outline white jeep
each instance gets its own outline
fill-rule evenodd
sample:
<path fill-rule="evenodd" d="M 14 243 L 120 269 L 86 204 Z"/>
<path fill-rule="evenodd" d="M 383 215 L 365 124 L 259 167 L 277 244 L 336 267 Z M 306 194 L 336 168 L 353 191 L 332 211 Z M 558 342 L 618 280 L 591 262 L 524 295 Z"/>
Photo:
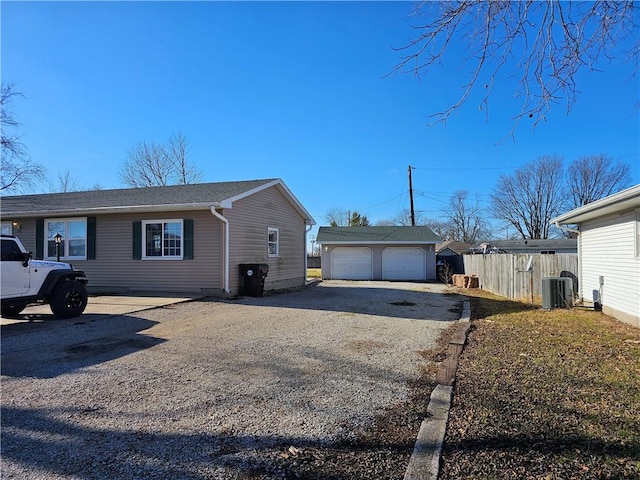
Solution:
<path fill-rule="evenodd" d="M 1 313 L 3 317 L 12 317 L 17 315 L 31 303 L 48 303 L 55 317 L 60 318 L 72 318 L 81 315 L 87 306 L 87 294 L 85 286 L 87 282 L 84 272 L 73 268 L 69 263 L 33 260 L 31 252 L 26 251 L 19 239 L 12 235 L 1 235 L 1 281 L 0 285 L 1 307 Z"/>

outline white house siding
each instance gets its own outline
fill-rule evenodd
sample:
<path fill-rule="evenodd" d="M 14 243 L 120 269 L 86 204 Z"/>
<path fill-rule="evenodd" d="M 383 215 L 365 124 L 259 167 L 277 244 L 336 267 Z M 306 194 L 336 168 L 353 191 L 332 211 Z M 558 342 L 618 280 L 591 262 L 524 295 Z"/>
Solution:
<path fill-rule="evenodd" d="M 628 212 L 621 215 L 612 215 L 581 224 L 580 238 L 581 260 L 580 288 L 582 297 L 588 301 L 595 301 L 600 294 L 603 311 L 629 323 L 640 326 L 640 258 L 636 257 L 635 244 L 636 227 L 634 212 Z M 603 277 L 603 285 L 600 287 L 600 277 Z"/>
<path fill-rule="evenodd" d="M 304 219 L 293 206 L 280 192 L 276 185 L 234 202 L 231 209 L 226 209 L 221 213 L 230 221 L 230 288 L 234 294 L 244 285 L 239 270 L 239 265 L 243 263 L 265 263 L 269 265 L 269 271 L 265 283 L 265 290 L 277 289 L 304 285 L 306 281 L 305 260 L 305 235 L 306 227 Z M 278 228 L 279 234 L 279 257 L 268 257 L 268 227 Z"/>

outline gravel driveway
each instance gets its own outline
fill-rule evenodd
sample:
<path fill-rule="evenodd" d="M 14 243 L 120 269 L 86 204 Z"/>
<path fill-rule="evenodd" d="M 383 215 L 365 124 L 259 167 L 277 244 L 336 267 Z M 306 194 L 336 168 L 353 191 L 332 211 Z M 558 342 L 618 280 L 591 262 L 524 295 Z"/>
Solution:
<path fill-rule="evenodd" d="M 2 338 L 2 478 L 55 479 L 203 479 L 290 478 L 274 461 L 296 456 L 302 450 L 348 441 L 368 430 L 377 414 L 407 400 L 410 382 L 418 378 L 420 365 L 425 363 L 417 351 L 432 348 L 443 330 L 459 317 L 460 302 L 457 296 L 444 295 L 440 284 L 327 281 L 298 290 L 256 298 L 221 301 L 197 301 L 121 316 L 78 322 Z"/>

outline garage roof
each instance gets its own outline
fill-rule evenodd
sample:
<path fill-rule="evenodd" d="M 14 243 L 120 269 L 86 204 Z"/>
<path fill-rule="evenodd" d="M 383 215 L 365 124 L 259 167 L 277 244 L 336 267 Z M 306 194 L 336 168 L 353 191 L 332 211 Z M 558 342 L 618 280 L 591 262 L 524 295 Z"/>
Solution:
<path fill-rule="evenodd" d="M 365 227 L 320 227 L 318 233 L 316 241 L 321 244 L 351 244 L 349 245 L 360 244 L 364 245 L 371 244 L 435 244 L 440 242 L 440 238 L 428 227 L 424 226 L 367 226 Z"/>

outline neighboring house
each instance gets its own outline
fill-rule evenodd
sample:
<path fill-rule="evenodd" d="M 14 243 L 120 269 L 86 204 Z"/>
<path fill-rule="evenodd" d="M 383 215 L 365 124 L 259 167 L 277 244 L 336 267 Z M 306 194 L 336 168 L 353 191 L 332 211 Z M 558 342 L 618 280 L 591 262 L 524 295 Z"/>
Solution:
<path fill-rule="evenodd" d="M 577 254 L 577 239 L 572 238 L 566 239 L 541 239 L 495 240 L 472 247 L 470 253 L 480 254 L 485 253 L 511 253 L 515 254 L 526 253 L 551 254 L 559 254 L 564 253 Z"/>
<path fill-rule="evenodd" d="M 244 280 L 238 266 L 243 263 L 266 263 L 270 267 L 265 283 L 265 290 L 304 285 L 306 281 L 306 234 L 315 221 L 280 179 L 259 180 L 215 183 L 2 197 L 0 207 L 3 233 L 14 233 L 38 259 L 56 259 L 57 253 L 54 237 L 58 232 L 62 235 L 60 258 L 85 271 L 89 280 L 89 290 L 93 292 L 125 292 L 132 291 L 201 293 L 216 296 L 229 296 L 242 292 Z"/>
<path fill-rule="evenodd" d="M 465 242 L 460 242 L 452 240 L 449 240 L 444 242 L 436 244 L 436 254 L 440 256 L 458 256 L 469 252 L 473 245 Z"/>
<path fill-rule="evenodd" d="M 580 295 L 582 299 L 600 306 L 603 312 L 640 328 L 640 185 L 635 186 L 571 211 L 552 219 L 552 223 L 560 227 L 577 225 L 578 236 L 579 280 Z"/>
<path fill-rule="evenodd" d="M 464 264 L 462 255 L 470 252 L 472 245 L 465 242 L 458 242 L 453 240 L 449 240 L 436 245 L 436 260 L 438 268 L 444 268 L 445 263 L 449 265 L 455 275 L 464 273 Z"/>
<path fill-rule="evenodd" d="M 436 279 L 435 245 L 439 242 L 439 238 L 429 227 L 385 226 L 369 226 L 365 227 L 319 227 L 317 241 L 321 246 L 322 279 L 369 280 L 394 280 L 423 281 Z"/>

